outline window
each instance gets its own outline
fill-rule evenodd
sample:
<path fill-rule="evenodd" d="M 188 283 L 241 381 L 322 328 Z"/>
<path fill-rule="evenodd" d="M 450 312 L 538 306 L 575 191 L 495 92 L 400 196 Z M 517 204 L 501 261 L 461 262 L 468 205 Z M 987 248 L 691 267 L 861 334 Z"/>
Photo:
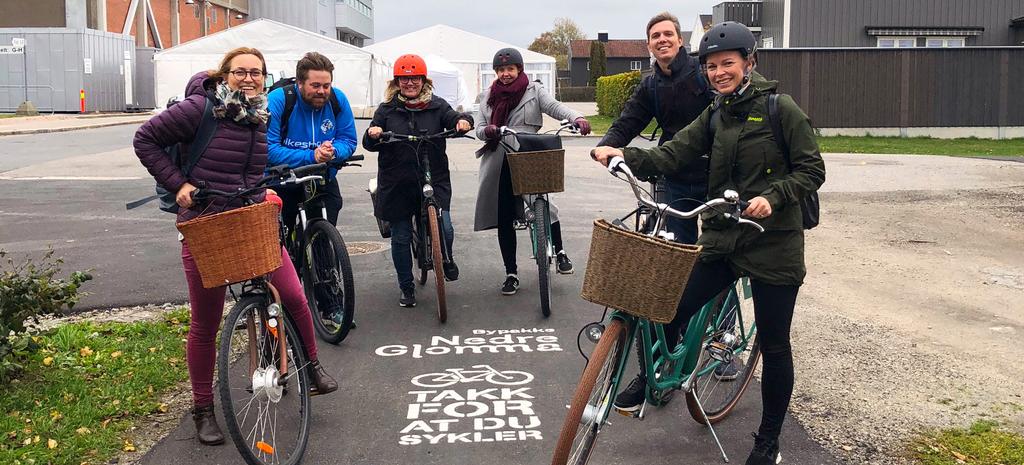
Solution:
<path fill-rule="evenodd" d="M 586 68 L 589 72 L 591 68 L 590 65 L 590 63 L 589 59 L 586 63 Z"/>
<path fill-rule="evenodd" d="M 343 2 L 344 3 L 357 11 L 361 14 L 369 18 L 372 18 L 372 8 L 367 5 L 359 0 L 338 0 L 339 3 Z"/>
<path fill-rule="evenodd" d="M 916 46 L 916 37 L 877 37 L 877 47 L 882 48 L 912 48 Z"/>
<path fill-rule="evenodd" d="M 769 49 L 774 47 L 773 41 L 773 37 L 766 37 L 762 39 L 762 48 Z"/>
<path fill-rule="evenodd" d="M 641 61 L 637 60 L 638 61 L 631 61 L 630 64 L 630 70 L 635 71 L 641 70 Z"/>
<path fill-rule="evenodd" d="M 926 47 L 931 48 L 940 48 L 963 47 L 965 46 L 965 37 L 926 37 Z"/>
<path fill-rule="evenodd" d="M 217 20 L 217 8 L 215 7 L 210 9 L 210 13 L 211 21 L 212 24 L 216 24 Z"/>

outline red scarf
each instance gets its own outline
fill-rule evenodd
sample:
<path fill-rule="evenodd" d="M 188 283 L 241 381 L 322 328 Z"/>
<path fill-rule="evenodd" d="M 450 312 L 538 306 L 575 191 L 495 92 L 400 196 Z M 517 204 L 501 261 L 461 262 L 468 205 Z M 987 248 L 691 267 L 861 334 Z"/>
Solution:
<path fill-rule="evenodd" d="M 518 76 L 514 81 L 507 85 L 503 84 L 500 80 L 496 79 L 492 83 L 486 104 L 491 108 L 492 112 L 489 123 L 500 127 L 506 125 L 509 113 L 519 104 L 525 92 L 530 81 L 524 72 L 520 72 Z M 486 150 L 493 150 L 497 145 L 497 141 L 489 141 L 486 145 Z"/>

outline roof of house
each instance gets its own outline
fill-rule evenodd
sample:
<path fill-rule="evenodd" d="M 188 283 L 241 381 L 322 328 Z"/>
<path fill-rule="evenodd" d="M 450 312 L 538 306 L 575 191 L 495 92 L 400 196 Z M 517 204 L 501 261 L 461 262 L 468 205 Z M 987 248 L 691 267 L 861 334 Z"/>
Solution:
<path fill-rule="evenodd" d="M 713 18 L 712 15 L 708 14 L 703 14 L 699 15 L 699 17 L 705 31 L 707 31 L 712 25 Z"/>
<path fill-rule="evenodd" d="M 1022 17 L 1016 18 L 1011 20 L 1011 26 L 1016 28 L 1017 27 L 1024 27 L 1024 16 L 1020 16 Z"/>
<path fill-rule="evenodd" d="M 649 52 L 647 48 L 647 42 L 641 38 L 634 40 L 609 40 L 605 45 L 606 58 L 644 58 L 649 57 Z M 591 44 L 596 40 L 574 40 L 570 44 L 572 57 L 589 57 Z"/>
<path fill-rule="evenodd" d="M 681 38 L 684 45 L 689 43 L 692 36 L 693 31 L 682 31 L 682 36 Z"/>

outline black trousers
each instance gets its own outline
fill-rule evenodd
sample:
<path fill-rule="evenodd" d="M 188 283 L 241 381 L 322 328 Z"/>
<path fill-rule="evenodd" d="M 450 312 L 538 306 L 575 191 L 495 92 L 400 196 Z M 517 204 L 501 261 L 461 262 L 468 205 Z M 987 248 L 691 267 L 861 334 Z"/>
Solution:
<path fill-rule="evenodd" d="M 512 187 L 511 176 L 507 160 L 504 160 L 499 179 L 498 194 L 498 240 L 505 270 L 507 274 L 517 274 L 516 252 L 517 248 L 517 241 L 514 223 L 518 204 L 522 204 L 521 198 L 515 195 Z M 558 252 L 563 250 L 562 236 L 559 221 L 551 225 L 551 238 L 553 249 Z"/>
<path fill-rule="evenodd" d="M 796 298 L 799 290 L 799 285 L 786 286 L 772 285 L 752 278 L 751 283 L 755 317 L 763 359 L 762 392 L 763 413 L 759 431 L 759 436 L 778 439 L 792 394 L 794 382 L 794 372 L 790 333 Z M 697 260 L 677 309 L 677 315 L 664 329 L 668 347 L 675 347 L 681 327 L 710 300 L 733 283 L 738 278 L 725 260 L 707 263 Z"/>
<path fill-rule="evenodd" d="M 282 218 L 290 236 L 295 226 L 299 205 L 304 199 L 303 185 L 289 185 L 287 186 L 278 186 L 274 188 L 283 201 Z M 336 226 L 340 210 L 342 209 L 343 203 L 338 180 L 334 178 L 320 187 L 321 198 L 326 209 L 327 218 L 330 223 Z M 307 212 L 307 217 L 319 217 L 320 212 Z"/>

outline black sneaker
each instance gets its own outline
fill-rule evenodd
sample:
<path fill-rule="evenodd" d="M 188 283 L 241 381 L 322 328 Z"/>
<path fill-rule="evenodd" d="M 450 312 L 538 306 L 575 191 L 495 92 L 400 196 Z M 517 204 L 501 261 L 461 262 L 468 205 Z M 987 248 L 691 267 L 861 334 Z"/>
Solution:
<path fill-rule="evenodd" d="M 564 250 L 556 254 L 557 272 L 560 274 L 572 274 L 574 271 L 573 263 L 569 258 Z"/>
<path fill-rule="evenodd" d="M 398 304 L 402 307 L 415 307 L 416 303 L 415 290 L 409 290 L 407 291 L 403 290 Z"/>
<path fill-rule="evenodd" d="M 503 284 L 501 291 L 503 295 L 514 295 L 517 291 L 519 287 L 519 281 L 516 274 L 508 274 Z"/>
<path fill-rule="evenodd" d="M 456 263 L 452 260 L 453 261 L 443 263 L 442 267 L 444 272 L 445 278 L 448 281 L 454 281 L 458 280 L 459 276 L 459 269 Z"/>
<path fill-rule="evenodd" d="M 645 392 L 647 387 L 645 379 L 638 374 L 630 383 L 627 388 L 619 393 L 616 397 L 614 403 L 614 407 L 620 411 L 631 412 L 638 410 L 643 403 L 646 396 Z"/>
<path fill-rule="evenodd" d="M 737 379 L 740 370 L 737 365 L 738 361 L 734 359 L 729 363 L 724 363 L 720 364 L 715 368 L 713 376 L 720 381 L 732 381 Z"/>
<path fill-rule="evenodd" d="M 753 449 L 747 459 L 744 465 L 775 465 L 782 462 L 781 455 L 779 451 L 779 444 L 777 439 L 768 439 L 762 438 L 756 434 L 752 434 L 755 439 L 755 444 Z"/>

